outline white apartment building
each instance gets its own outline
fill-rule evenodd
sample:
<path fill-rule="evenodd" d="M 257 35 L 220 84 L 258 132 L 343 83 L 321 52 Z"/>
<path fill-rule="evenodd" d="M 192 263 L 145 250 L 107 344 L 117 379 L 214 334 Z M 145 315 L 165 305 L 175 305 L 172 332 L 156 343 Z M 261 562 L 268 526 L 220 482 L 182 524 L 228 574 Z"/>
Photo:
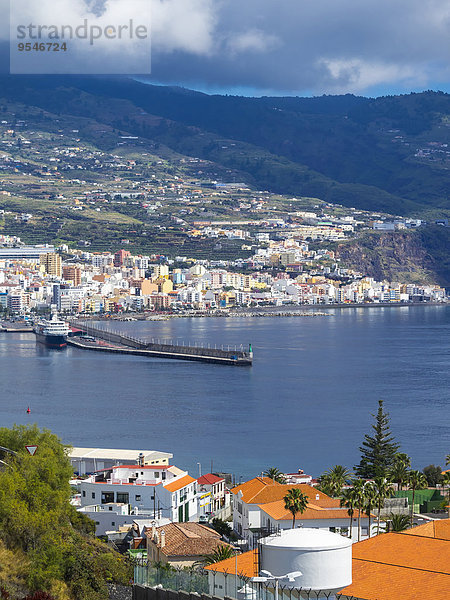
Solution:
<path fill-rule="evenodd" d="M 196 520 L 197 516 L 197 482 L 188 473 L 174 466 L 164 465 L 121 465 L 98 471 L 88 478 L 80 482 L 81 507 L 94 505 L 117 504 L 129 505 L 131 511 L 151 513 L 156 517 L 164 517 L 176 522 Z"/>

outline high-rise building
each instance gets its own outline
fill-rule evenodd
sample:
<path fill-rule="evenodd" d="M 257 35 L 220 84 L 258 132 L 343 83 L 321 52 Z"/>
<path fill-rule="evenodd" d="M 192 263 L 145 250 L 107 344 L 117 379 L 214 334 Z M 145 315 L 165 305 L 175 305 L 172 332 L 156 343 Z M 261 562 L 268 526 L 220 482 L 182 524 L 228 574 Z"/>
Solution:
<path fill-rule="evenodd" d="M 61 255 L 54 253 L 47 253 L 40 256 L 40 264 L 43 265 L 47 274 L 53 276 L 61 277 L 62 273 L 62 266 Z"/>
<path fill-rule="evenodd" d="M 124 263 L 126 258 L 130 257 L 131 255 L 130 251 L 125 250 L 121 249 L 114 254 L 114 266 L 119 267 L 121 267 Z"/>
<path fill-rule="evenodd" d="M 81 284 L 81 268 L 74 266 L 65 266 L 62 268 L 62 272 L 63 278 L 67 281 L 72 281 L 75 288 Z"/>

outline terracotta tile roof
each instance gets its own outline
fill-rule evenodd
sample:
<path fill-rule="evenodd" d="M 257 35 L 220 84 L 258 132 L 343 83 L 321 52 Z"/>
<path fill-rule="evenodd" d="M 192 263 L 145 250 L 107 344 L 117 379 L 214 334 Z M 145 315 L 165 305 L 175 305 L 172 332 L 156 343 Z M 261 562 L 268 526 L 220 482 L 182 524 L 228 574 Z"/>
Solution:
<path fill-rule="evenodd" d="M 191 483 L 197 481 L 192 477 L 188 475 L 187 475 L 179 479 L 176 479 L 172 482 L 164 486 L 166 490 L 170 492 L 174 492 L 179 490 L 188 485 Z"/>
<path fill-rule="evenodd" d="M 450 548 L 448 541 L 426 537 L 413 536 L 396 533 L 388 533 L 360 542 L 353 546 L 353 557 L 358 559 L 407 567 L 450 574 Z"/>
<path fill-rule="evenodd" d="M 353 583 L 339 592 L 343 595 L 366 600 L 397 600 L 401 599 L 414 600 L 422 600 L 427 597 L 436 600 L 448 600 L 450 587 L 450 575 L 437 573 L 377 563 L 362 561 L 353 559 L 352 570 Z"/>
<path fill-rule="evenodd" d="M 199 484 L 210 485 L 223 481 L 225 480 L 211 473 L 202 476 L 197 479 L 197 480 Z"/>
<path fill-rule="evenodd" d="M 438 520 L 432 521 L 425 524 L 408 530 L 401 533 L 408 535 L 427 537 L 444 540 L 450 541 L 450 519 L 440 519 Z"/>
<path fill-rule="evenodd" d="M 383 534 L 353 545 L 353 583 L 342 590 L 341 594 L 368 600 L 396 600 L 403 598 L 410 600 L 421 600 L 426 596 L 438 600 L 448 600 L 450 587 L 450 546 L 448 535 L 450 524 L 442 520 L 412 529 L 407 532 Z"/>
<path fill-rule="evenodd" d="M 302 514 L 298 513 L 296 517 L 296 521 L 320 519 L 350 519 L 346 508 L 340 508 L 339 504 L 339 500 L 336 500 L 333 506 L 328 506 L 328 502 L 323 505 L 313 503 L 309 503 L 306 509 Z M 261 505 L 258 507 L 269 516 L 276 520 L 292 520 L 292 513 L 284 508 L 284 501 L 282 500 L 277 501 Z M 353 518 L 358 518 L 358 511 L 354 510 Z M 367 518 L 366 514 L 362 512 L 360 517 Z"/>
<path fill-rule="evenodd" d="M 199 557 L 211 553 L 219 547 L 228 545 L 220 539 L 220 534 L 210 528 L 194 522 L 189 522 L 185 523 L 172 523 L 156 528 L 156 530 L 159 534 L 159 540 L 161 539 L 161 532 L 164 531 L 165 535 L 165 545 L 161 549 L 160 541 L 157 545 L 161 552 L 168 557 L 175 556 L 192 556 Z M 146 535 L 150 543 L 154 543 L 152 540 L 152 528 L 146 528 Z"/>
<path fill-rule="evenodd" d="M 330 502 L 330 506 L 339 506 L 339 501 L 332 499 L 322 492 L 308 484 L 280 484 L 266 477 L 257 477 L 236 487 L 231 490 L 233 494 L 237 495 L 239 491 L 242 493 L 242 500 L 247 504 L 264 504 L 282 499 L 290 489 L 298 488 L 312 500 L 323 502 Z"/>
<path fill-rule="evenodd" d="M 258 553 L 256 549 L 246 552 L 242 554 L 238 554 L 237 557 L 233 557 L 213 564 L 206 567 L 206 570 L 216 572 L 234 574 L 236 570 L 236 560 L 237 562 L 237 571 L 240 576 L 251 578 L 250 577 L 258 576 L 259 569 L 258 566 Z"/>

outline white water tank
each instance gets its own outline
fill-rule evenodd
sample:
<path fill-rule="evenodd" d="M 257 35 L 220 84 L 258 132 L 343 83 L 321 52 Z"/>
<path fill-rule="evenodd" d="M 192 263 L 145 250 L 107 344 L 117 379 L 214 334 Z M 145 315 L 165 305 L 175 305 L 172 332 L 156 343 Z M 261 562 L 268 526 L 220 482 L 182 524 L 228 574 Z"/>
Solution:
<path fill-rule="evenodd" d="M 267 570 L 274 576 L 282 576 L 292 572 L 299 571 L 303 574 L 291 582 L 280 581 L 280 585 L 287 587 L 329 591 L 337 591 L 352 583 L 352 541 L 337 534 L 324 530 L 308 528 L 296 528 L 288 530 L 283 530 L 278 534 L 267 537 L 260 540 L 261 560 L 260 570 Z"/>

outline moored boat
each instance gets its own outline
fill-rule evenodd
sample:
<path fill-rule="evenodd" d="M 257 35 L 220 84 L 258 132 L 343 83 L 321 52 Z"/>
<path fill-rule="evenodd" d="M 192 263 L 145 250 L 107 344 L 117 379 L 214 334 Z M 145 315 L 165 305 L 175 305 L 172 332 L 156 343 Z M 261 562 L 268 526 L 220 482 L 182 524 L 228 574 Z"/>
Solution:
<path fill-rule="evenodd" d="M 50 320 L 43 319 L 36 323 L 34 331 L 35 331 L 37 341 L 51 348 L 62 348 L 66 346 L 67 342 L 67 337 L 70 330 L 69 326 L 66 322 L 59 319 L 57 314 L 54 312 Z"/>

